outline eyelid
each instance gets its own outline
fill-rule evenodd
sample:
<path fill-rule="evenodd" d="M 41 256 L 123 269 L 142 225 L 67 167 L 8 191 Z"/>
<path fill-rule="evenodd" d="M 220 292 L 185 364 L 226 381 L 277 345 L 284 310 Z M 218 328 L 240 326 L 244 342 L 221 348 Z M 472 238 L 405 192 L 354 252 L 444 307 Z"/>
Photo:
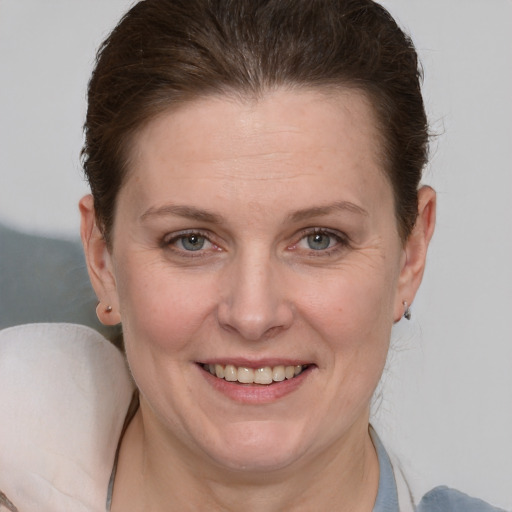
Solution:
<path fill-rule="evenodd" d="M 162 241 L 165 245 L 171 243 L 176 240 L 192 235 L 197 235 L 205 238 L 209 240 L 210 238 L 210 234 L 200 229 L 187 229 L 181 230 L 176 232 L 168 233 L 163 237 Z"/>

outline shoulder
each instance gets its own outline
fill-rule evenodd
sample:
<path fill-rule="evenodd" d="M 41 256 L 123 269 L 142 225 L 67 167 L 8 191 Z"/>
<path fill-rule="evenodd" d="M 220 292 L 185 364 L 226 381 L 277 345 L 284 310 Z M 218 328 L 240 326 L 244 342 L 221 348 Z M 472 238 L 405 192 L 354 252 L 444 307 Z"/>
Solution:
<path fill-rule="evenodd" d="M 417 508 L 417 512 L 505 512 L 501 509 L 498 509 L 479 499 L 473 498 L 463 493 L 445 486 L 441 486 L 433 489 L 426 494 L 422 499 Z"/>
<path fill-rule="evenodd" d="M 2 420 L 0 424 L 0 490 L 21 510 L 56 511 L 83 510 L 97 510 L 99 503 L 105 503 L 106 491 L 118 441 L 133 390 L 133 386 L 122 354 L 98 333 L 88 327 L 70 324 L 28 324 L 0 331 L 0 398 Z"/>

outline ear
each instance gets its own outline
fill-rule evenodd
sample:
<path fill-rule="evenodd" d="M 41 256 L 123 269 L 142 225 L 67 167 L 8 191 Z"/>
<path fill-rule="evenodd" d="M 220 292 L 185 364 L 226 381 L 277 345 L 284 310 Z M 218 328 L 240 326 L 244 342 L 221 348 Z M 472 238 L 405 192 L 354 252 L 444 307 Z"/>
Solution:
<path fill-rule="evenodd" d="M 403 248 L 403 252 L 402 265 L 398 282 L 397 296 L 395 302 L 394 314 L 395 322 L 399 321 L 404 313 L 404 301 L 410 306 L 413 301 L 422 279 L 425 267 L 426 261 L 427 250 L 434 231 L 436 214 L 436 193 L 430 186 L 423 186 L 418 192 L 418 214 L 415 225 Z"/>
<path fill-rule="evenodd" d="M 89 275 L 91 282 L 99 301 L 96 311 L 99 320 L 105 325 L 114 325 L 121 322 L 116 283 L 113 271 L 112 258 L 104 237 L 101 231 L 97 225 L 93 199 L 92 195 L 87 195 L 79 201 L 79 208 L 81 216 L 81 237 L 84 250 Z"/>

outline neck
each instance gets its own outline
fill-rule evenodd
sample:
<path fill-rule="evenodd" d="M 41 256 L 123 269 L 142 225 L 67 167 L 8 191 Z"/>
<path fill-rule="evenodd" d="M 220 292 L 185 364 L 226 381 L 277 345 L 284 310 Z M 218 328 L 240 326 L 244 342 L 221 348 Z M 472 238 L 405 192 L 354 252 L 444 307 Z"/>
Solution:
<path fill-rule="evenodd" d="M 286 510 L 305 512 L 320 510 L 332 510 L 338 512 L 371 512 L 377 495 L 379 474 L 378 461 L 366 424 L 350 432 L 334 446 L 305 460 L 298 461 L 293 466 L 266 472 L 254 472 L 236 471 L 223 468 L 186 451 L 175 439 L 171 441 L 144 418 L 144 411 L 139 409 L 128 429 L 122 442 L 112 504 L 112 512 L 124 510 L 165 511 L 174 510 L 182 512 L 208 509 L 213 512 L 228 512 L 242 510 L 253 512 L 275 512 Z"/>

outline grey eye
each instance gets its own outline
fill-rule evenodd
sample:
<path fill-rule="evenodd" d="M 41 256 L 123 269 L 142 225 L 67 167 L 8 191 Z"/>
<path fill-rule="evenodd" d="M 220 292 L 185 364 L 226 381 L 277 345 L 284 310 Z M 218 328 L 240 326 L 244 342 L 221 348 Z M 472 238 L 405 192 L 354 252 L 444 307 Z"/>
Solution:
<path fill-rule="evenodd" d="M 307 236 L 307 243 L 309 248 L 313 250 L 324 250 L 330 247 L 331 241 L 331 237 L 324 233 L 317 233 Z"/>
<path fill-rule="evenodd" d="M 191 235 L 184 236 L 179 239 L 183 248 L 188 251 L 197 251 L 203 249 L 206 242 L 206 238 L 202 236 L 195 234 L 189 234 Z"/>

